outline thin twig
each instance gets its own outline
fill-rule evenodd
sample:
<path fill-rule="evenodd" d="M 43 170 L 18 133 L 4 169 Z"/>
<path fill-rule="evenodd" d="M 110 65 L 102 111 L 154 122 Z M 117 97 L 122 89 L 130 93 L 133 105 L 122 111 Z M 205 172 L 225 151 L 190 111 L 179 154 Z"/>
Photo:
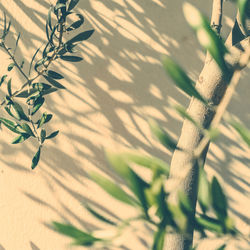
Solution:
<path fill-rule="evenodd" d="M 22 69 L 19 65 L 15 58 L 10 52 L 10 51 L 6 46 L 4 42 L 2 44 L 3 49 L 4 49 L 7 53 L 15 64 L 15 65 L 18 69 L 20 73 L 24 76 L 24 78 L 28 81 L 30 80 L 27 75 L 26 75 Z"/>
<path fill-rule="evenodd" d="M 219 36 L 220 34 L 220 33 L 222 25 L 222 14 L 223 4 L 223 0 L 214 0 L 213 2 L 213 6 L 211 20 L 211 27 L 216 31 Z"/>

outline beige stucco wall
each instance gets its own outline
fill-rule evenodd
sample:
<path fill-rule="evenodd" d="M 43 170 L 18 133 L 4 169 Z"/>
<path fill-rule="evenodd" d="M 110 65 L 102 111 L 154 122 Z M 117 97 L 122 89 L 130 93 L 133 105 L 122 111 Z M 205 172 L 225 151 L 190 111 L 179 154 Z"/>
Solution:
<path fill-rule="evenodd" d="M 160 57 L 165 54 L 171 54 L 188 72 L 194 80 L 201 70 L 204 53 L 197 41 L 194 34 L 183 19 L 181 0 L 104 0 L 86 0 L 79 3 L 77 10 L 86 17 L 83 29 L 94 28 L 95 32 L 91 39 L 80 46 L 78 51 L 85 60 L 77 64 L 58 64 L 54 67 L 65 75 L 63 83 L 68 90 L 56 93 L 47 98 L 47 103 L 43 109 L 54 114 L 54 118 L 48 126 L 50 130 L 60 129 L 60 134 L 56 139 L 47 143 L 43 150 L 40 165 L 32 172 L 30 168 L 30 161 L 37 147 L 31 140 L 21 145 L 10 145 L 13 135 L 4 128 L 0 134 L 0 226 L 0 250 L 57 250 L 68 249 L 69 239 L 52 231 L 47 225 L 53 220 L 61 221 L 66 220 L 79 227 L 90 229 L 104 227 L 86 212 L 81 203 L 86 201 L 124 217 L 135 212 L 112 199 L 85 176 L 89 170 L 97 170 L 112 176 L 104 155 L 104 148 L 121 151 L 125 148 L 134 148 L 146 153 L 150 153 L 169 161 L 171 155 L 152 138 L 147 123 L 147 118 L 154 118 L 176 138 L 180 132 L 182 119 L 173 112 L 168 104 L 173 100 L 187 106 L 188 98 L 176 88 L 166 76 L 160 62 Z M 206 168 L 210 175 L 217 175 L 226 189 L 229 197 L 231 212 L 241 230 L 245 233 L 249 233 L 250 199 L 249 177 L 250 152 L 228 125 L 223 125 L 223 135 L 211 147 Z M 45 40 L 44 24 L 49 4 L 48 0 L 0 0 L 0 7 L 11 19 L 16 31 L 22 32 L 20 43 L 22 49 L 18 55 L 24 57 L 27 65 L 38 46 Z M 250 116 L 248 111 L 250 105 L 248 76 L 249 68 L 244 73 L 240 84 L 229 108 L 231 112 L 249 127 Z M 139 240 L 138 235 L 150 243 L 150 234 L 140 225 L 141 230 L 131 238 L 131 234 L 124 235 L 124 245 L 133 250 L 149 249 Z M 229 17 L 233 14 L 232 4 L 227 1 L 225 9 L 228 17 L 224 18 L 224 34 L 227 34 L 232 21 Z M 208 1 L 191 1 L 209 16 L 212 0 Z M 9 61 L 1 51 L 1 73 L 5 71 Z M 208 244 L 200 249 L 212 249 L 212 245 Z M 21 76 L 16 76 L 16 85 Z M 235 249 L 233 245 L 228 249 Z"/>

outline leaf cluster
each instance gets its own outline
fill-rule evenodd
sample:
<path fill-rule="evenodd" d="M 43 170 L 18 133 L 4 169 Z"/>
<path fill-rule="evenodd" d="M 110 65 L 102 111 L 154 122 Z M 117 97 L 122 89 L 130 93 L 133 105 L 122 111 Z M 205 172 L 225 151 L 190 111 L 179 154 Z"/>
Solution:
<path fill-rule="evenodd" d="M 0 117 L 0 124 L 3 124 L 7 129 L 19 135 L 11 141 L 14 144 L 19 144 L 30 138 L 34 138 L 38 143 L 38 149 L 32 160 L 31 168 L 34 169 L 37 165 L 39 161 L 42 148 L 45 141 L 53 138 L 57 135 L 59 131 L 48 133 L 44 125 L 51 121 L 53 115 L 46 112 L 40 113 L 40 109 L 44 106 L 45 102 L 46 96 L 60 89 L 66 89 L 60 81 L 65 77 L 62 74 L 49 68 L 59 59 L 63 62 L 81 62 L 83 58 L 75 55 L 76 52 L 74 48 L 81 42 L 90 38 L 95 30 L 89 30 L 81 32 L 66 41 L 64 37 L 65 34 L 78 29 L 84 24 L 84 17 L 80 14 L 74 12 L 74 8 L 78 5 L 79 0 L 58 0 L 54 6 L 52 5 L 49 9 L 45 27 L 47 39 L 46 44 L 37 49 L 30 61 L 28 73 L 24 69 L 24 59 L 20 63 L 16 58 L 15 53 L 18 48 L 21 37 L 20 32 L 16 38 L 15 48 L 9 48 L 7 44 L 7 40 L 11 25 L 7 20 L 6 14 L 4 12 L 3 29 L 0 39 L 0 46 L 7 54 L 11 61 L 7 68 L 7 73 L 0 77 L 0 88 L 6 86 L 6 95 L 1 104 L 7 116 L 8 117 Z M 19 71 L 25 80 L 16 91 L 13 87 L 11 73 L 12 70 Z M 78 19 L 72 23 L 71 16 L 74 16 Z"/>

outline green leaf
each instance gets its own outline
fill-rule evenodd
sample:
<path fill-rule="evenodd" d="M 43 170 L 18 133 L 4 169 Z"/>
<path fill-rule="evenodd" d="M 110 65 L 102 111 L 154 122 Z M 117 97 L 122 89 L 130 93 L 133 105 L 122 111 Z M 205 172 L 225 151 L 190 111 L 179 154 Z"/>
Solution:
<path fill-rule="evenodd" d="M 50 77 L 48 77 L 44 75 L 42 76 L 51 84 L 55 87 L 61 89 L 65 89 L 65 87 L 57 81 Z"/>
<path fill-rule="evenodd" d="M 179 206 L 185 215 L 186 214 L 188 216 L 192 216 L 193 212 L 193 210 L 190 199 L 188 197 L 183 191 L 179 191 L 181 192 L 178 192 L 179 204 Z"/>
<path fill-rule="evenodd" d="M 45 57 L 41 59 L 36 62 L 34 66 L 35 71 L 38 72 L 37 68 L 45 63 L 48 59 L 48 57 Z"/>
<path fill-rule="evenodd" d="M 205 104 L 207 104 L 207 102 L 200 94 L 196 89 L 193 82 L 186 74 L 179 65 L 170 58 L 171 57 L 165 56 L 163 59 L 163 65 L 166 71 L 172 79 L 177 86 L 187 94 L 192 97 L 193 96 Z"/>
<path fill-rule="evenodd" d="M 50 70 L 47 71 L 48 77 L 50 77 L 54 79 L 63 79 L 64 77 L 60 74 L 54 71 Z"/>
<path fill-rule="evenodd" d="M 52 118 L 52 114 L 43 113 L 42 117 L 40 117 L 42 118 L 38 120 L 37 125 L 38 123 L 37 128 L 39 128 L 45 124 L 45 123 L 49 122 Z"/>
<path fill-rule="evenodd" d="M 62 3 L 60 3 L 56 4 L 56 6 L 54 7 L 54 11 L 58 11 L 58 9 L 63 8 L 67 7 L 66 6 L 66 5 Z"/>
<path fill-rule="evenodd" d="M 226 244 L 221 245 L 219 248 L 215 249 L 217 250 L 222 250 L 226 249 Z"/>
<path fill-rule="evenodd" d="M 62 46 L 64 47 L 58 52 L 59 55 L 63 55 L 68 52 L 71 53 L 73 53 L 77 51 L 73 49 L 78 45 L 76 44 L 66 43 Z"/>
<path fill-rule="evenodd" d="M 200 13 L 200 11 L 190 4 L 186 3 L 182 6 L 184 6 L 184 14 L 186 18 L 186 19 L 192 27 L 196 30 L 198 39 L 201 45 L 206 49 L 207 49 L 212 56 L 215 60 L 221 69 L 221 70 L 226 72 L 227 71 L 227 67 L 224 59 L 224 55 L 228 52 L 222 40 L 216 32 L 211 28 L 209 23 L 206 17 Z"/>
<path fill-rule="evenodd" d="M 134 163 L 140 166 L 142 166 L 150 169 L 154 171 L 157 170 L 159 174 L 163 174 L 167 176 L 169 175 L 169 165 L 163 161 L 155 157 L 149 156 L 144 155 L 137 152 L 124 152 L 126 153 L 122 153 L 118 154 L 120 158 L 121 156 L 125 162 L 126 161 L 129 165 L 129 163 Z"/>
<path fill-rule="evenodd" d="M 61 56 L 60 58 L 65 61 L 75 62 L 79 62 L 83 60 L 83 58 L 76 56 Z"/>
<path fill-rule="evenodd" d="M 225 195 L 216 177 L 213 177 L 211 186 L 212 196 L 212 205 L 218 218 L 222 221 L 223 221 L 223 223 L 227 216 L 227 200 Z"/>
<path fill-rule="evenodd" d="M 15 96 L 15 97 L 22 98 L 26 98 L 32 95 L 36 92 L 38 91 L 35 89 L 30 89 L 30 91 L 26 90 L 23 91 L 16 95 Z"/>
<path fill-rule="evenodd" d="M 19 31 L 17 38 L 14 51 L 13 54 L 15 54 L 18 44 L 20 37 L 20 33 Z"/>
<path fill-rule="evenodd" d="M 132 197 L 129 195 L 122 189 L 116 184 L 108 179 L 97 173 L 93 172 L 89 173 L 91 178 L 104 190 L 113 197 L 120 201 L 125 203 L 131 205 L 135 206 L 137 204 L 133 197 Z"/>
<path fill-rule="evenodd" d="M 33 82 L 32 87 L 40 92 L 44 90 L 47 90 L 51 88 L 51 85 L 39 82 L 40 83 L 34 83 Z"/>
<path fill-rule="evenodd" d="M 200 205 L 203 212 L 205 213 L 211 205 L 211 201 L 210 186 L 208 181 L 207 178 L 205 171 L 200 166 L 199 170 L 198 193 L 198 201 Z"/>
<path fill-rule="evenodd" d="M 24 142 L 24 141 L 30 137 L 30 135 L 28 134 L 23 134 L 15 138 L 12 142 L 12 144 L 16 144 Z"/>
<path fill-rule="evenodd" d="M 242 24 L 243 28 L 247 34 L 248 27 L 246 27 L 246 19 L 249 18 L 250 12 L 250 1 L 248 0 L 237 0 L 237 3 L 240 15 L 240 20 Z"/>
<path fill-rule="evenodd" d="M 181 231 L 182 232 L 186 232 L 189 221 L 187 220 L 189 219 L 188 217 L 183 211 L 180 206 L 180 205 L 177 206 L 172 204 L 168 204 L 168 207 L 171 212 L 172 215 L 175 223 L 177 227 L 177 229 Z"/>
<path fill-rule="evenodd" d="M 24 112 L 24 111 L 21 105 L 20 106 L 17 102 L 13 102 L 11 106 L 12 106 L 15 111 L 17 118 L 18 116 L 20 120 L 23 119 L 21 120 L 29 121 L 29 120 L 25 113 Z"/>
<path fill-rule="evenodd" d="M 44 103 L 45 99 L 42 97 L 40 95 L 36 100 L 35 99 L 34 106 L 32 110 L 31 115 L 34 115 L 40 108 Z"/>
<path fill-rule="evenodd" d="M 10 71 L 14 68 L 15 64 L 16 63 L 13 63 L 9 64 L 9 65 L 7 69 L 9 70 L 7 71 Z"/>
<path fill-rule="evenodd" d="M 59 132 L 60 131 L 56 131 L 50 134 L 50 135 L 45 138 L 47 139 L 51 139 L 57 136 Z"/>
<path fill-rule="evenodd" d="M 32 169 L 33 169 L 37 166 L 40 159 L 41 150 L 41 146 L 40 146 L 37 152 L 34 156 L 32 160 L 31 170 Z"/>
<path fill-rule="evenodd" d="M 51 13 L 54 8 L 51 6 L 49 9 L 47 19 L 47 23 L 50 29 L 51 30 L 52 30 L 51 19 Z"/>
<path fill-rule="evenodd" d="M 177 145 L 176 141 L 172 138 L 171 137 L 170 135 L 165 132 L 167 131 L 163 131 L 157 123 L 157 122 L 153 120 L 149 120 L 149 125 L 152 133 L 164 146 L 170 150 L 174 150 L 177 149 Z"/>
<path fill-rule="evenodd" d="M 101 214 L 91 207 L 89 205 L 85 204 L 84 206 L 93 216 L 102 221 L 108 224 L 112 225 L 116 225 L 116 223 L 111 220 L 107 218 L 103 215 Z"/>
<path fill-rule="evenodd" d="M 30 76 L 32 65 L 34 60 L 36 56 L 40 50 L 42 46 L 40 46 L 36 51 L 33 56 L 30 63 L 28 75 Z"/>
<path fill-rule="evenodd" d="M 188 120 L 198 128 L 200 129 L 202 128 L 201 125 L 198 124 L 188 113 L 183 106 L 178 105 L 174 106 L 174 107 L 179 114 L 184 118 Z"/>
<path fill-rule="evenodd" d="M 3 75 L 1 78 L 0 82 L 0 86 L 1 86 L 3 82 L 4 82 L 7 77 L 7 75 Z"/>
<path fill-rule="evenodd" d="M 246 144 L 250 147 L 250 132 L 246 127 L 239 123 L 235 121 L 231 121 L 229 122 L 232 127 L 236 130 Z"/>
<path fill-rule="evenodd" d="M 8 83 L 7 84 L 7 88 L 9 96 L 12 96 L 11 83 L 12 79 L 9 79 Z"/>
<path fill-rule="evenodd" d="M 74 7 L 78 4 L 79 0 L 71 0 L 68 7 L 68 11 L 70 11 L 74 8 L 76 8 Z"/>
<path fill-rule="evenodd" d="M 131 169 L 123 158 L 117 154 L 112 153 L 110 152 L 106 152 L 106 155 L 108 160 L 111 165 L 119 175 L 125 179 L 132 192 L 133 192 L 140 202 L 146 216 L 148 216 L 147 212 L 148 208 L 148 205 L 145 193 L 144 191 L 151 186 L 147 183 L 141 178 Z"/>
<path fill-rule="evenodd" d="M 40 134 L 41 142 L 42 143 L 45 141 L 46 137 L 46 130 L 42 129 Z"/>
<path fill-rule="evenodd" d="M 39 94 L 43 94 L 41 95 L 45 96 L 43 95 L 47 95 L 54 92 L 58 90 L 57 88 L 49 88 L 51 89 L 44 90 Z"/>
<path fill-rule="evenodd" d="M 195 219 L 197 224 L 196 227 L 198 226 L 200 228 L 214 232 L 221 234 L 223 231 L 222 227 L 219 220 L 209 217 L 205 215 L 200 215 L 200 217 L 196 217 Z"/>
<path fill-rule="evenodd" d="M 29 125 L 27 123 L 23 123 L 22 125 L 21 123 L 21 128 L 29 135 L 35 137 L 35 136 Z"/>
<path fill-rule="evenodd" d="M 76 29 L 80 27 L 84 22 L 84 17 L 80 14 L 76 14 L 79 18 L 79 20 L 78 20 L 73 23 L 68 27 L 66 29 L 67 31 L 71 31 Z"/>
<path fill-rule="evenodd" d="M 54 229 L 60 233 L 70 237 L 76 240 L 77 245 L 88 246 L 92 246 L 95 242 L 100 241 L 102 241 L 102 239 L 97 238 L 93 236 L 90 234 L 84 232 L 71 225 L 67 224 L 57 223 L 59 222 L 53 222 L 53 225 Z"/>
<path fill-rule="evenodd" d="M 158 231 L 154 234 L 154 240 L 152 250 L 163 250 L 164 246 L 165 234 L 166 234 L 165 229 L 159 228 L 158 227 Z"/>
<path fill-rule="evenodd" d="M 4 107 L 5 111 L 11 116 L 18 120 L 20 120 L 20 116 L 19 115 L 15 110 L 12 105 L 11 105 Z"/>
<path fill-rule="evenodd" d="M 13 132 L 14 132 L 18 134 L 22 134 L 23 132 L 23 130 L 21 130 L 19 125 L 12 121 L 4 118 L 0 118 L 0 122 L 2 122 L 5 126 L 6 127 Z"/>
<path fill-rule="evenodd" d="M 87 30 L 89 31 L 82 32 L 68 41 L 67 44 L 71 44 L 82 41 L 86 40 L 93 34 L 94 30 Z"/>

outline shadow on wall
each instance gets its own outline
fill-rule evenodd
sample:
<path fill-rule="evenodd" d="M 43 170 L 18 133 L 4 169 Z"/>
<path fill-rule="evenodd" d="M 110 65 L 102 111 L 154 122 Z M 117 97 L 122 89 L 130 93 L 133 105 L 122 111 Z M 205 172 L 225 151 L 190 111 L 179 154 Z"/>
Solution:
<path fill-rule="evenodd" d="M 78 10 L 86 19 L 86 30 L 90 27 L 94 28 L 95 32 L 91 39 L 79 46 L 79 51 L 85 62 L 72 66 L 58 63 L 54 67 L 65 75 L 64 83 L 67 88 L 67 92 L 59 92 L 47 100 L 48 110 L 53 113 L 61 133 L 56 141 L 47 144 L 42 154 L 42 162 L 37 170 L 44 180 L 50 193 L 54 195 L 57 189 L 62 190 L 79 202 L 88 202 L 114 215 L 108 208 L 106 204 L 102 204 L 82 191 L 87 189 L 87 170 L 97 168 L 121 182 L 107 166 L 104 154 L 103 147 L 133 148 L 156 156 L 169 162 L 170 154 L 150 137 L 147 121 L 148 118 L 154 118 L 176 138 L 180 132 L 181 120 L 169 109 L 169 101 L 173 100 L 184 105 L 188 104 L 188 99 L 178 90 L 171 83 L 165 74 L 160 61 L 161 55 L 170 54 L 180 62 L 193 78 L 197 76 L 202 66 L 202 61 L 198 56 L 201 52 L 192 32 L 186 23 L 182 15 L 175 15 L 182 12 L 182 1 L 163 1 L 159 0 L 149 1 L 116 0 L 108 1 L 89 0 L 80 2 Z M 36 1 L 36 8 L 28 5 L 21 1 L 15 1 L 16 6 L 22 10 L 22 15 L 27 17 L 26 23 L 21 23 L 4 4 L 0 3 L 0 6 L 14 22 L 14 27 L 23 34 L 22 44 L 25 52 L 24 57 L 27 63 L 29 50 L 35 51 L 37 45 L 45 35 L 38 32 L 30 32 L 28 19 L 32 21 L 36 27 L 44 27 L 46 16 L 40 9 L 48 11 L 49 5 L 48 1 Z M 249 158 L 239 157 L 231 151 L 239 146 L 235 141 L 225 136 L 216 143 L 223 151 L 225 156 L 223 160 L 212 151 L 209 157 L 208 164 L 219 174 L 223 174 L 225 183 L 241 193 L 250 194 L 241 185 L 250 185 L 247 181 L 240 177 L 230 166 L 225 168 L 233 160 L 249 165 Z M 23 190 L 22 192 L 30 199 L 52 211 L 65 221 L 76 221 L 87 230 L 99 228 L 74 212 L 61 197 L 56 200 L 57 204 L 52 205 L 45 201 L 46 197 L 34 192 Z M 237 115 L 240 120 L 246 124 L 250 121 L 247 110 L 250 104 L 245 91 L 247 81 L 244 77 L 238 95 L 244 97 L 234 101 L 230 108 L 233 114 Z M 16 149 L 11 145 L 3 142 L 1 146 L 2 163 L 15 170 L 28 173 L 30 169 L 21 163 L 11 161 Z M 21 146 L 16 150 L 23 150 L 31 159 L 33 152 L 33 147 L 28 143 Z M 69 177 L 83 189 L 76 190 L 71 183 L 64 180 Z M 233 211 L 241 220 L 246 220 L 244 214 Z M 30 242 L 31 249 L 39 249 L 34 243 Z M 53 123 L 47 128 L 54 129 Z"/>

